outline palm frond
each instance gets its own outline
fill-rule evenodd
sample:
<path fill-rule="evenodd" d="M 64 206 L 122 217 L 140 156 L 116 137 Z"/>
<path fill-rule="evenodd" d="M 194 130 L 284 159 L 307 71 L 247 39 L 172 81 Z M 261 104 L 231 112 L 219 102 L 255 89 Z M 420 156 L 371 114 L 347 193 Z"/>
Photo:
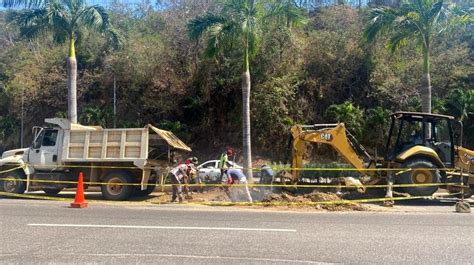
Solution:
<path fill-rule="evenodd" d="M 443 6 L 443 1 L 438 1 L 432 5 L 431 8 L 428 13 L 428 18 L 430 21 L 434 21 L 438 20 L 441 10 L 442 12 Z"/>
<path fill-rule="evenodd" d="M 85 5 L 86 4 L 84 0 L 59 0 L 61 5 L 65 6 L 66 8 L 72 12 L 77 11 L 84 7 Z"/>
<path fill-rule="evenodd" d="M 53 41 L 56 43 L 64 43 L 69 40 L 69 35 L 66 31 L 62 30 L 55 30 L 57 31 L 53 31 Z"/>
<path fill-rule="evenodd" d="M 102 32 L 106 31 L 109 26 L 109 18 L 108 14 L 105 9 L 101 6 L 97 5 L 92 5 L 94 6 L 90 6 L 83 9 L 78 17 L 78 21 L 93 28 L 95 28 L 101 31 Z"/>
<path fill-rule="evenodd" d="M 276 20 L 288 26 L 302 26 L 308 23 L 309 20 L 305 13 L 304 9 L 300 8 L 294 1 L 290 0 L 284 1 L 277 1 L 273 2 L 270 6 L 266 8 L 267 11 L 263 18 L 264 21 L 271 21 Z"/>
<path fill-rule="evenodd" d="M 39 8 L 44 6 L 48 0 L 1 0 L 1 5 L 6 8 L 16 7 L 35 8 Z"/>
<path fill-rule="evenodd" d="M 393 9 L 384 7 L 374 8 L 369 11 L 369 18 L 370 20 L 368 25 L 364 32 L 365 39 L 369 42 L 373 42 L 378 34 L 382 33 L 389 30 L 398 17 L 397 13 Z"/>
<path fill-rule="evenodd" d="M 206 50 L 205 51 L 205 55 L 210 58 L 216 56 L 220 50 L 220 44 L 219 39 L 217 35 L 210 35 L 207 40 Z"/>
<path fill-rule="evenodd" d="M 125 41 L 122 34 L 119 33 L 115 28 L 111 27 L 109 27 L 105 34 L 106 34 L 108 44 L 115 50 L 117 50 L 121 48 L 124 44 Z"/>
<path fill-rule="evenodd" d="M 50 22 L 47 16 L 47 11 L 44 9 L 35 9 L 33 10 L 29 10 L 25 12 L 18 15 L 15 19 L 17 20 L 20 27 L 20 34 L 27 38 L 35 38 L 49 31 Z"/>
<path fill-rule="evenodd" d="M 62 5 L 57 1 L 51 1 L 45 8 L 47 13 L 46 15 L 50 21 L 50 26 L 51 30 L 58 31 L 64 31 L 70 33 L 68 34 L 72 34 L 72 26 L 73 28 L 71 16 L 68 11 L 64 9 L 64 6 Z"/>
<path fill-rule="evenodd" d="M 191 39 L 196 40 L 198 39 L 209 30 L 212 28 L 216 29 L 219 24 L 221 28 L 226 22 L 226 18 L 210 13 L 205 14 L 207 15 L 197 17 L 191 20 L 187 25 L 189 35 Z"/>
<path fill-rule="evenodd" d="M 398 49 L 402 47 L 407 45 L 410 39 L 414 38 L 413 31 L 398 31 L 395 35 L 391 37 L 387 45 L 387 48 L 393 53 Z"/>

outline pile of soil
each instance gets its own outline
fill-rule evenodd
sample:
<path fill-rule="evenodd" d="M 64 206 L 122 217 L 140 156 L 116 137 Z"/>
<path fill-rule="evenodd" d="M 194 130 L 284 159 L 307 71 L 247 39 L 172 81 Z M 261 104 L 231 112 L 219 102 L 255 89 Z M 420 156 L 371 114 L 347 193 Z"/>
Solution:
<path fill-rule="evenodd" d="M 358 211 L 363 211 L 367 209 L 360 204 L 343 202 L 343 198 L 334 193 L 328 192 L 328 193 L 316 191 L 308 194 L 298 195 L 285 192 L 278 194 L 274 193 L 266 195 L 262 200 L 262 202 L 267 203 L 271 206 L 273 204 L 278 204 L 283 205 L 288 204 L 285 206 L 292 207 L 310 207 L 318 209 L 323 209 L 331 211 L 345 211 L 349 210 Z M 341 201 L 341 204 L 336 202 Z"/>
<path fill-rule="evenodd" d="M 191 203 L 214 202 L 231 202 L 224 190 L 219 188 L 211 188 L 200 192 L 196 192 L 194 191 L 187 194 L 183 194 L 184 201 Z M 171 201 L 171 197 L 172 193 L 170 192 L 156 192 L 151 195 L 154 196 L 146 201 L 154 203 L 168 203 Z"/>
<path fill-rule="evenodd" d="M 315 191 L 305 194 L 296 194 L 288 192 L 274 193 L 263 192 L 257 189 L 253 188 L 251 190 L 252 196 L 257 203 L 250 207 L 302 208 L 335 211 L 363 211 L 368 209 L 360 204 L 343 202 L 344 198 L 336 194 L 337 193 Z M 184 195 L 185 202 L 192 203 L 219 202 L 226 203 L 231 202 L 226 192 L 220 188 L 212 188 L 204 190 L 203 192 L 189 192 L 188 196 Z M 148 199 L 148 202 L 161 204 L 164 203 L 169 203 L 171 199 L 171 192 L 161 192 L 159 193 L 154 193 L 152 198 Z M 246 202 L 244 195 L 242 202 Z M 235 191 L 239 193 L 241 191 Z M 336 202 L 341 201 L 341 203 Z"/>

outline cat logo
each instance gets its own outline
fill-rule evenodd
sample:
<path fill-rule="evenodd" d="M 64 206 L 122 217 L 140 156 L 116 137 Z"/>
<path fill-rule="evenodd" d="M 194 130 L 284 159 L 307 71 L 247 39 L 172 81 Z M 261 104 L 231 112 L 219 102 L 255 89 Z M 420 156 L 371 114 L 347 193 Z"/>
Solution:
<path fill-rule="evenodd" d="M 469 154 L 464 154 L 464 157 L 469 161 L 474 162 L 474 156 L 468 155 Z"/>
<path fill-rule="evenodd" d="M 331 141 L 332 141 L 333 138 L 331 134 L 329 133 L 322 133 L 320 137 L 321 137 L 322 140 Z"/>

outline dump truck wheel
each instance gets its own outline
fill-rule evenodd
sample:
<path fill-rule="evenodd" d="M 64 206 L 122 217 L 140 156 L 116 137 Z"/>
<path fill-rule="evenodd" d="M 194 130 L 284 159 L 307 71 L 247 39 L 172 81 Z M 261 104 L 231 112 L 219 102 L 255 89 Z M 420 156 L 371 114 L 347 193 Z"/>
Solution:
<path fill-rule="evenodd" d="M 140 190 L 140 187 L 137 187 L 139 188 L 135 190 L 134 195 L 138 197 L 144 197 L 150 195 L 153 191 L 154 193 L 155 187 L 156 186 L 152 186 L 148 185 L 146 190 Z"/>
<path fill-rule="evenodd" d="M 56 195 L 63 190 L 61 189 L 63 188 L 44 188 L 43 191 L 48 195 Z"/>
<path fill-rule="evenodd" d="M 131 178 L 128 173 L 120 171 L 118 172 L 114 172 L 110 173 L 105 177 L 103 182 L 107 184 L 101 185 L 101 189 L 103 197 L 108 200 L 124 200 L 128 199 L 131 195 L 133 191 L 133 186 L 129 185 L 125 185 L 131 183 Z"/>
<path fill-rule="evenodd" d="M 150 183 L 148 184 L 153 184 L 147 186 L 146 190 L 141 190 L 141 186 L 138 186 L 134 187 L 134 191 L 133 195 L 139 197 L 144 197 L 149 195 L 154 191 L 156 187 L 155 183 Z"/>
<path fill-rule="evenodd" d="M 409 168 L 414 169 L 405 172 L 399 175 L 399 179 L 398 183 L 403 184 L 422 184 L 439 183 L 441 178 L 439 170 L 433 163 L 427 160 L 419 159 L 405 161 L 402 166 L 404 168 Z M 419 187 L 402 187 L 403 191 L 413 196 L 430 196 L 437 191 L 439 186 L 421 186 Z"/>
<path fill-rule="evenodd" d="M 139 197 L 144 197 L 149 195 L 153 192 L 154 192 L 157 186 L 156 184 L 158 183 L 158 177 L 157 179 L 156 175 L 153 174 L 149 177 L 152 178 L 149 180 L 147 188 L 145 190 L 141 190 L 141 186 L 134 186 L 134 188 L 133 195 Z"/>
<path fill-rule="evenodd" d="M 16 171 L 7 172 L 2 175 L 1 174 L 0 187 L 0 191 L 10 193 L 22 194 L 25 192 L 26 188 L 26 182 L 24 181 L 26 178 L 25 174 L 21 171 L 16 170 Z"/>

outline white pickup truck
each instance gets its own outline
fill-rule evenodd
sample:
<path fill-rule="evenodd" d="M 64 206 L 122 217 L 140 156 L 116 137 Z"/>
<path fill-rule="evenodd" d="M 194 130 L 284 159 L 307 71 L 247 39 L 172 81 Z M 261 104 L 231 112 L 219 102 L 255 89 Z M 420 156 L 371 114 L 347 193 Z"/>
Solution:
<path fill-rule="evenodd" d="M 0 171 L 4 172 L 0 177 L 0 191 L 20 194 L 26 191 L 43 190 L 48 194 L 58 194 L 62 189 L 76 187 L 79 172 L 83 172 L 86 186 L 100 186 L 104 198 L 110 200 L 125 200 L 134 194 L 146 195 L 152 192 L 160 174 L 172 162 L 174 152 L 179 150 L 188 152 L 192 150 L 172 133 L 149 125 L 143 128 L 105 129 L 99 126 L 86 126 L 71 123 L 66 119 L 55 118 L 44 120 L 50 127 L 33 127 L 34 139 L 32 145 L 28 148 L 5 151 L 0 160 Z"/>

